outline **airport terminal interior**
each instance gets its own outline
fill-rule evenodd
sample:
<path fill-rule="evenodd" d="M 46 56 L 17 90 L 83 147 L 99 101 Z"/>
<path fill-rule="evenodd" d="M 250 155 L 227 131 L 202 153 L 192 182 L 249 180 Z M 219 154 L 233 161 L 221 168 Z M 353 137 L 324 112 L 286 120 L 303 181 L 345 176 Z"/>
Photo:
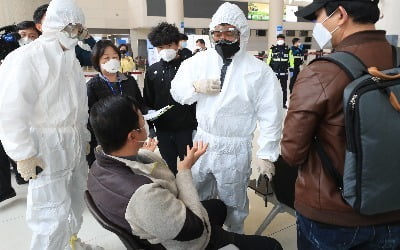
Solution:
<path fill-rule="evenodd" d="M 331 44 L 321 49 L 313 36 L 314 22 L 295 16 L 296 12 L 313 2 L 312 0 L 175 0 L 73 0 L 83 11 L 85 18 L 84 26 L 95 41 L 108 39 L 117 47 L 124 43 L 128 51 L 126 55 L 134 59 L 134 66 L 126 72 L 137 80 L 139 88 L 143 92 L 146 72 L 152 64 L 157 63 L 162 57 L 148 39 L 148 35 L 155 26 L 162 22 L 174 23 L 180 32 L 187 36 L 186 48 L 192 51 L 199 50 L 198 39 L 203 39 L 207 48 L 214 48 L 209 27 L 213 15 L 221 4 L 228 2 L 236 4 L 243 12 L 250 28 L 247 52 L 266 63 L 270 47 L 277 43 L 277 35 L 284 35 L 285 44 L 291 47 L 295 37 L 303 49 L 301 69 L 314 59 L 332 52 Z M 244 233 L 250 235 L 254 234 L 272 237 L 278 241 L 285 250 L 297 250 L 296 215 L 294 209 L 278 201 L 271 185 L 262 177 L 260 186 L 255 184 L 258 178 L 254 160 L 252 173 L 247 193 L 249 200 L 249 214 L 244 223 Z M 32 233 L 26 222 L 28 184 L 16 184 L 14 169 L 12 171 L 11 184 L 17 194 L 10 203 L 0 202 L 0 250 L 28 250 L 31 243 Z M 83 224 L 77 236 L 86 243 L 100 246 L 107 250 L 121 250 L 127 248 L 116 234 L 102 227 L 86 206 L 83 215 Z M 37 7 L 51 2 L 48 0 L 0 0 L 0 28 L 26 21 L 32 21 L 33 14 Z M 386 30 L 386 38 L 393 46 L 399 46 L 400 27 L 398 23 L 398 11 L 400 7 L 400 0 L 380 0 L 379 7 L 382 13 L 375 28 Z M 257 159 L 258 143 L 260 129 L 257 125 L 252 142 L 251 156 L 253 160 Z M 92 65 L 84 65 L 82 69 L 86 81 L 89 81 L 99 73 Z M 92 50 L 87 44 L 77 44 L 85 50 Z M 290 91 L 286 92 L 289 106 Z M 155 153 L 160 155 L 160 151 L 156 148 Z M 25 74 L 22 68 L 20 74 Z M 286 115 L 287 109 L 282 114 Z"/>

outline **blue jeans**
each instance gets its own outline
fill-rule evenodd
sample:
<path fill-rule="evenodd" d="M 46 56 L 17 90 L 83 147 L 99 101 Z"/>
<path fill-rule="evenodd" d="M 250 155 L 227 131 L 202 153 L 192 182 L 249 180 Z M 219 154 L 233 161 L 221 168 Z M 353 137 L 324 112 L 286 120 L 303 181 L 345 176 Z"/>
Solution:
<path fill-rule="evenodd" d="M 354 250 L 374 250 L 379 249 L 396 250 L 400 245 L 400 224 L 356 227 L 342 227 L 320 223 L 306 218 L 298 213 L 297 214 L 297 242 L 298 250 L 345 250 L 349 249 Z"/>

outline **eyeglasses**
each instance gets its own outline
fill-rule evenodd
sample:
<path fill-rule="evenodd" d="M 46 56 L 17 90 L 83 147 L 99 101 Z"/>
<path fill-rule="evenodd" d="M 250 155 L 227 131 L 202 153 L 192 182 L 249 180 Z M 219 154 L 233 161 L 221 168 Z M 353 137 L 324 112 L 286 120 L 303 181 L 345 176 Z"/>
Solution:
<path fill-rule="evenodd" d="M 223 39 L 226 40 L 231 40 L 229 41 L 235 40 L 235 43 L 240 37 L 240 32 L 238 29 L 231 27 L 229 28 L 225 28 L 212 30 L 210 31 L 210 35 L 213 39 L 215 41 Z"/>
<path fill-rule="evenodd" d="M 76 39 L 80 40 L 81 41 L 85 39 L 88 35 L 89 33 L 87 29 L 81 24 L 77 24 L 71 23 L 67 25 L 62 31 L 68 34 L 69 38 Z"/>
<path fill-rule="evenodd" d="M 146 123 L 141 127 L 133 130 L 138 131 L 140 132 L 143 128 L 144 129 L 146 125 L 146 124 Z"/>

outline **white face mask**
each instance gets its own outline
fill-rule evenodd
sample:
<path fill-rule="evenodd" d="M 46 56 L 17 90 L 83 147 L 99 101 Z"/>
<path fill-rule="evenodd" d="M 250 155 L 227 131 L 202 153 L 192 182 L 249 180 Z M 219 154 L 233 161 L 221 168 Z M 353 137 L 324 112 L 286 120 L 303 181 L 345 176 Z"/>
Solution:
<path fill-rule="evenodd" d="M 277 45 L 284 45 L 285 43 L 285 41 L 283 40 L 278 40 L 277 43 Z"/>
<path fill-rule="evenodd" d="M 28 37 L 24 37 L 22 38 L 18 41 L 20 46 L 23 46 L 28 44 L 32 42 L 34 40 L 32 40 Z"/>
<path fill-rule="evenodd" d="M 101 64 L 101 68 L 109 73 L 115 73 L 119 70 L 121 65 L 119 60 L 117 59 L 110 59 L 110 60 L 103 64 Z"/>
<path fill-rule="evenodd" d="M 332 39 L 332 35 L 338 28 L 339 30 L 339 26 L 338 26 L 331 32 L 328 31 L 323 25 L 323 23 L 331 17 L 336 11 L 336 9 L 333 13 L 326 18 L 320 23 L 316 23 L 313 30 L 313 36 L 321 49 Z"/>
<path fill-rule="evenodd" d="M 167 62 L 171 61 L 176 58 L 177 52 L 176 50 L 172 49 L 164 49 L 159 52 L 159 56 L 165 61 Z"/>
<path fill-rule="evenodd" d="M 59 42 L 62 46 L 63 47 L 68 50 L 72 49 L 76 48 L 75 47 L 78 43 L 78 39 L 76 38 L 70 38 L 68 34 L 66 32 L 62 31 L 58 32 L 57 32 L 56 36 Z"/>

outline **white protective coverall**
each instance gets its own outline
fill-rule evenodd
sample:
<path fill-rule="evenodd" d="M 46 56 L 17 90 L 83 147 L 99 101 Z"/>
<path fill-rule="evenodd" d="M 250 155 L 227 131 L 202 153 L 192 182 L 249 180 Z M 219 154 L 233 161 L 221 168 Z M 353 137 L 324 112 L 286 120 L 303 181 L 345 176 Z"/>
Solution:
<path fill-rule="evenodd" d="M 43 35 L 31 43 L 12 52 L 0 67 L 0 138 L 8 155 L 15 161 L 20 161 L 32 157 L 36 157 L 42 160 L 45 168 L 34 181 L 30 179 L 27 200 L 27 222 L 33 233 L 30 249 L 39 250 L 49 249 L 56 250 L 63 250 L 67 245 L 71 235 L 78 233 L 82 223 L 82 215 L 84 207 L 84 190 L 86 190 L 88 167 L 85 157 L 87 144 L 90 139 L 90 135 L 86 127 L 88 119 L 88 107 L 85 80 L 82 70 L 76 58 L 74 48 L 63 51 L 56 34 L 70 23 L 84 23 L 84 17 L 83 13 L 73 0 L 53 0 L 48 7 L 43 27 Z"/>
<path fill-rule="evenodd" d="M 192 85 L 195 81 L 203 79 L 219 79 L 223 61 L 221 56 L 213 49 L 209 49 L 184 61 L 180 67 L 171 85 L 171 94 L 176 101 L 182 104 L 191 104 L 197 101 L 196 114 L 198 125 L 198 129 L 194 140 L 208 142 L 209 146 L 207 151 L 192 168 L 193 180 L 202 200 L 213 198 L 217 196 L 228 206 L 228 214 L 225 224 L 230 231 L 242 233 L 244 221 L 248 214 L 248 200 L 246 191 L 251 173 L 251 150 L 253 133 L 256 128 L 256 122 L 259 121 L 260 133 L 258 140 L 260 148 L 256 155 L 260 158 L 276 161 L 280 153 L 279 144 L 281 136 L 282 112 L 282 91 L 274 72 L 264 63 L 246 52 L 246 47 L 249 37 L 249 27 L 242 11 L 236 5 L 229 3 L 223 3 L 211 19 L 210 30 L 222 23 L 227 23 L 235 26 L 240 32 L 240 50 L 233 56 L 233 60 L 227 71 L 224 83 L 220 93 L 214 96 L 197 93 Z"/>

